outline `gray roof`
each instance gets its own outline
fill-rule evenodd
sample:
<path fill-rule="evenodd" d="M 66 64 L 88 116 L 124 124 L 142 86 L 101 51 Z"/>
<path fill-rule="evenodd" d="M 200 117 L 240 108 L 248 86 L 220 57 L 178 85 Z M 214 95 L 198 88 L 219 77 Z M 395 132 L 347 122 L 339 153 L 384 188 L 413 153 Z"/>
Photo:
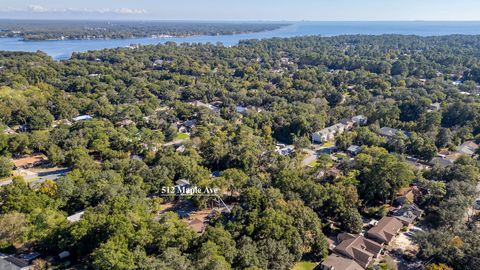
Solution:
<path fill-rule="evenodd" d="M 362 115 L 357 115 L 353 117 L 352 116 L 352 121 L 356 123 L 366 122 L 369 119 L 366 116 Z"/>
<path fill-rule="evenodd" d="M 386 127 L 382 127 L 381 129 L 380 127 L 379 133 L 380 135 L 388 137 L 394 137 L 398 132 L 402 133 L 406 136 L 408 137 L 408 133 L 404 131 L 398 129 Z"/>
<path fill-rule="evenodd" d="M 352 146 L 348 147 L 347 151 L 354 153 L 356 153 L 360 151 L 361 151 L 361 147 L 357 145 L 350 145 Z"/>
<path fill-rule="evenodd" d="M 22 259 L 12 256 L 4 258 L 0 258 L 0 269 L 5 270 L 17 270 L 28 269 L 28 268 L 30 265 L 31 264 L 27 261 L 23 259 Z"/>
<path fill-rule="evenodd" d="M 401 207 L 401 208 L 394 211 L 393 211 L 392 215 L 396 218 L 403 222 L 405 224 L 410 224 L 414 222 L 415 220 L 423 214 L 423 210 L 420 209 L 417 205 L 413 204 L 408 204 Z"/>
<path fill-rule="evenodd" d="M 322 263 L 322 266 L 329 268 L 327 269 L 338 270 L 361 270 L 365 269 L 358 264 L 358 263 L 351 259 L 346 258 L 335 254 L 332 254 L 326 258 Z"/>
<path fill-rule="evenodd" d="M 479 147 L 477 144 L 472 141 L 469 141 L 465 142 L 459 146 L 458 146 L 456 150 L 462 154 L 469 155 L 474 155 L 476 151 Z"/>
<path fill-rule="evenodd" d="M 176 184 L 181 186 L 184 185 L 190 185 L 190 182 L 188 180 L 184 179 L 180 179 L 175 182 Z"/>
<path fill-rule="evenodd" d="M 442 167 L 446 167 L 454 164 L 455 163 L 451 160 L 446 158 L 436 157 L 430 161 L 431 166 L 432 165 L 437 165 Z"/>

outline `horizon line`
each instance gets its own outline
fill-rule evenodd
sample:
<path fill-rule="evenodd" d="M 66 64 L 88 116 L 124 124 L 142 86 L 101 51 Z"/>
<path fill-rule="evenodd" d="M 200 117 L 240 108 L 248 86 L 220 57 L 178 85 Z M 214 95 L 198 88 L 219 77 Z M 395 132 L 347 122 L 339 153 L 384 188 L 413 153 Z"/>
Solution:
<path fill-rule="evenodd" d="M 26 18 L 1 18 L 0 16 L 0 20 L 19 21 L 80 21 L 103 22 L 115 21 L 130 22 L 250 22 L 279 23 L 291 23 L 314 22 L 480 22 L 480 19 L 474 20 L 426 20 L 422 19 L 400 20 L 269 20 L 261 19 L 239 20 L 229 20 L 207 19 L 139 19 L 123 18 L 125 19 L 117 18 L 105 19 L 83 18 L 56 18 L 52 19 L 40 18 L 36 19 Z"/>

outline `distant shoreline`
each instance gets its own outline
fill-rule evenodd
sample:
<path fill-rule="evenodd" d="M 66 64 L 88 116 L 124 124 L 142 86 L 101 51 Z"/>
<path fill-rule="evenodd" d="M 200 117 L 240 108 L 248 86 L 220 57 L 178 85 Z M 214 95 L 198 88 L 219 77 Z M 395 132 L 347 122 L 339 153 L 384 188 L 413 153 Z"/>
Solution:
<path fill-rule="evenodd" d="M 28 20 L 0 20 L 0 37 L 20 38 L 24 41 L 49 41 L 72 40 L 113 40 L 147 38 L 184 38 L 198 35 L 213 36 L 245 34 L 275 30 L 290 24 L 282 23 L 239 23 L 205 22 L 178 22 L 134 21 L 130 22 L 118 21 L 72 21 Z"/>

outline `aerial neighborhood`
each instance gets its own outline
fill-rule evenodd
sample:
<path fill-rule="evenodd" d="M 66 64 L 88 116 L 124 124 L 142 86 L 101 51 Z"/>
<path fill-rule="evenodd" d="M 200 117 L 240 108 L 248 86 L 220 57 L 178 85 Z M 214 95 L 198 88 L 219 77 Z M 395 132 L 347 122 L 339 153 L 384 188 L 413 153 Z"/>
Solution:
<path fill-rule="evenodd" d="M 429 36 L 417 35 L 312 35 L 288 38 L 290 31 L 336 30 L 334 22 L 243 23 L 197 22 L 86 22 L 68 21 L 20 22 L 0 19 L 0 33 L 12 43 L 33 46 L 40 44 L 90 44 L 91 40 L 76 40 L 86 35 L 96 39 L 93 44 L 117 42 L 126 46 L 70 52 L 67 58 L 55 58 L 43 51 L 24 52 L 0 51 L 0 270 L 90 269 L 99 270 L 413 270 L 480 270 L 480 35 Z M 99 16 L 149 13 L 131 9 L 44 9 L 34 6 L 37 14 L 91 12 Z M 343 29 L 367 28 L 380 22 L 345 22 L 337 26 Z M 260 34 L 261 29 L 286 34 L 276 38 L 242 39 Z M 480 32 L 480 23 L 446 24 L 447 30 L 465 26 Z M 402 29 L 425 24 L 388 22 Z M 443 32 L 441 22 L 429 22 L 428 26 Z M 230 33 L 226 44 L 211 42 L 222 38 L 222 34 Z M 216 5 L 227 1 L 206 5 L 216 14 Z M 172 42 L 185 39 L 203 42 Z"/>

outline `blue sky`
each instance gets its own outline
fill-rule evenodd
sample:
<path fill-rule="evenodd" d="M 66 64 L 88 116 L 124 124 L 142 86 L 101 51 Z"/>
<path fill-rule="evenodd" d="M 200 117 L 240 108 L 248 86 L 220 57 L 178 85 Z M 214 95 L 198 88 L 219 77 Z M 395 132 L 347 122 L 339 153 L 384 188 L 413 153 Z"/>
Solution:
<path fill-rule="evenodd" d="M 332 0 L 172 0 L 77 0 L 73 1 L 61 0 L 1 0 L 0 11 L 0 18 L 58 19 L 121 19 L 144 20 L 283 20 L 314 20 L 319 21 L 352 20 L 480 20 L 480 0 Z"/>

